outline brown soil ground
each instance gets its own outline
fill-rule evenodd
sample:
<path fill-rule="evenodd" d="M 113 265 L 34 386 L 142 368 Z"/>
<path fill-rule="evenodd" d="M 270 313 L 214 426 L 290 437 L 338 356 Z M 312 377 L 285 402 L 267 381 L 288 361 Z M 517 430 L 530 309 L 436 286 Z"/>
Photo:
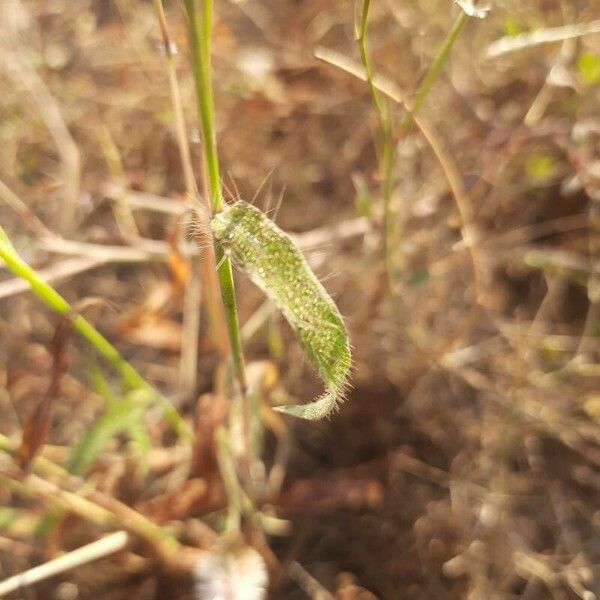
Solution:
<path fill-rule="evenodd" d="M 600 448 L 598 238 L 600 99 L 600 37 L 596 34 L 485 58 L 487 45 L 508 33 L 591 21 L 598 16 L 593 2 L 498 0 L 487 18 L 471 20 L 421 112 L 422 123 L 394 139 L 398 149 L 394 170 L 394 295 L 389 294 L 381 258 L 382 209 L 377 120 L 365 82 L 314 56 L 324 48 L 358 61 L 351 2 L 320 0 L 216 2 L 214 73 L 219 147 L 226 189 L 266 209 L 280 203 L 275 219 L 284 230 L 299 234 L 354 221 L 369 206 L 367 233 L 342 237 L 333 232 L 306 251 L 347 321 L 354 349 L 353 389 L 338 413 L 322 423 L 288 421 L 292 447 L 281 497 L 272 510 L 293 523 L 290 535 L 268 539 L 280 565 L 269 597 L 288 600 L 307 597 L 289 570 L 296 562 L 324 588 L 310 592 L 314 598 L 364 599 L 413 600 L 594 599 L 600 592 Z M 151 3 L 89 0 L 74 3 L 4 0 L 10 5 L 0 42 L 0 178 L 51 231 L 73 241 L 116 246 L 143 245 L 125 236 L 114 203 L 142 199 L 147 207 L 134 209 L 135 222 L 142 238 L 163 241 L 175 232 L 176 218 L 150 207 L 150 195 L 181 202 L 184 190 L 158 28 Z M 183 297 L 165 260 L 112 261 L 57 281 L 56 287 L 70 302 L 93 295 L 116 306 L 89 308 L 89 317 L 145 377 L 176 402 L 192 424 L 197 396 L 211 392 L 216 351 L 203 319 L 197 390 L 191 398 L 177 395 Z M 22 424 L 47 388 L 52 362 L 48 347 L 58 321 L 29 291 L 11 292 L 11 273 L 0 270 L 0 373 L 7 383 L 0 392 L 0 432 L 18 441 Z M 447 0 L 373 2 L 369 39 L 374 68 L 411 98 L 460 9 Z M 141 599 L 191 597 L 191 584 L 147 562 L 118 555 L 56 578 L 13 598 Z M 48 506 L 0 488 L 0 507 L 20 509 L 22 526 L 0 526 L 0 580 L 96 538 L 102 530 L 70 516 L 48 531 L 39 529 Z M 120 386 L 109 366 L 99 362 L 82 340 L 71 340 L 63 392 L 55 404 L 47 454 L 59 461 L 99 416 L 103 404 L 90 374 L 100 370 L 116 391 Z M 273 313 L 246 346 L 248 361 L 270 360 L 278 368 L 281 388 L 301 400 L 319 394 L 319 384 L 284 321 Z M 116 438 L 90 474 L 99 488 L 133 506 L 144 506 L 180 480 L 175 467 L 139 478 L 125 437 Z M 23 257 L 37 269 L 54 271 L 81 254 L 49 252 L 29 214 L 9 209 L 3 191 L 0 221 Z M 194 163 L 200 165 L 194 94 L 182 7 L 168 2 L 167 19 L 180 51 L 177 62 Z M 241 323 L 246 323 L 265 300 L 259 291 L 236 272 Z M 177 445 L 161 420 L 148 426 L 154 448 L 174 457 Z M 204 505 L 192 505 L 180 519 L 220 522 Z M 267 435 L 264 460 L 270 466 L 276 443 Z M 70 138 L 79 150 L 80 170 L 69 159 Z M 404 109 L 390 103 L 396 131 Z M 13 464 L 3 456 L 0 467 L 4 474 Z M 149 556 L 144 546 L 134 547 L 137 557 Z"/>

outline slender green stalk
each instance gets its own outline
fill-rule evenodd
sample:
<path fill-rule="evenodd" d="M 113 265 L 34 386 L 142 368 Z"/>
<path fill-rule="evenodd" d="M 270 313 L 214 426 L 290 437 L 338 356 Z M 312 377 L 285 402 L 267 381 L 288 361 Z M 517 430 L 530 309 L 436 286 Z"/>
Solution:
<path fill-rule="evenodd" d="M 229 346 L 225 318 L 221 301 L 216 266 L 215 251 L 211 244 L 200 244 L 199 282 L 195 270 L 199 262 L 190 258 L 191 275 L 186 288 L 184 307 L 184 334 L 180 368 L 180 389 L 191 395 L 196 387 L 199 329 L 199 307 L 201 300 L 201 286 L 204 297 L 204 304 L 209 321 L 214 343 L 222 360 L 227 359 L 229 355 Z M 200 200 L 193 171 L 192 161 L 187 138 L 183 106 L 173 51 L 173 44 L 170 37 L 163 7 L 162 0 L 154 0 L 154 5 L 164 44 L 166 68 L 169 80 L 170 91 L 175 123 L 175 129 L 188 201 L 192 207 L 201 207 Z M 207 212 L 210 212 L 210 199 L 207 191 L 203 198 Z"/>
<path fill-rule="evenodd" d="M 223 208 L 224 202 L 222 193 L 215 127 L 211 61 L 212 27 L 213 0 L 201 0 L 202 10 L 200 14 L 196 7 L 196 0 L 184 0 L 188 21 L 191 52 L 199 115 L 202 127 L 204 172 L 213 216 Z M 251 414 L 245 363 L 236 303 L 235 290 L 231 260 L 225 255 L 223 247 L 219 244 L 215 244 L 215 252 L 217 264 L 217 272 L 232 358 L 242 397 L 243 407 L 243 440 L 245 451 L 244 462 L 245 480 L 250 484 L 250 469 L 252 461 L 251 430 Z M 212 236 L 208 227 L 208 219 L 204 219 L 207 233 Z"/>
<path fill-rule="evenodd" d="M 214 120 L 214 108 L 211 69 L 212 14 L 212 0 L 203 0 L 201 13 L 197 10 L 195 0 L 184 0 L 188 20 L 192 62 L 198 105 L 198 111 L 202 127 L 204 152 L 203 157 L 213 215 L 223 208 L 223 201 Z M 222 249 L 217 244 L 216 255 L 218 267 L 218 275 L 233 360 L 237 378 L 242 392 L 246 397 L 247 383 L 245 366 L 235 296 L 235 290 L 231 262 L 223 253 Z"/>
<path fill-rule="evenodd" d="M 169 423 L 178 433 L 183 438 L 191 439 L 191 433 L 179 414 L 166 398 L 156 390 L 125 360 L 114 346 L 90 323 L 80 315 L 73 318 L 73 324 L 76 330 L 107 360 L 112 364 L 122 377 L 128 388 L 146 390 L 159 402 Z M 11 271 L 17 276 L 28 282 L 35 294 L 50 308 L 60 314 L 67 314 L 71 309 L 70 304 L 53 288 L 39 277 L 36 271 L 20 258 L 4 230 L 0 226 L 0 257 Z"/>
<path fill-rule="evenodd" d="M 406 111 L 400 125 L 400 136 L 402 137 L 406 135 L 414 124 L 414 117 L 421 109 L 443 70 L 451 55 L 452 50 L 455 43 L 464 29 L 466 24 L 470 17 L 466 13 L 461 10 L 452 27 L 443 42 L 427 72 L 417 89 L 412 104 L 406 105 Z M 389 245 L 394 246 L 396 231 L 392 228 L 392 240 Z"/>
<path fill-rule="evenodd" d="M 415 94 L 414 100 L 410 109 L 410 113 L 406 113 L 402 123 L 402 130 L 406 131 L 412 122 L 411 114 L 416 114 L 421 108 L 451 55 L 452 49 L 463 30 L 470 17 L 466 13 L 461 10 L 459 15 L 456 19 L 451 30 L 447 35 L 443 43 Z"/>
<path fill-rule="evenodd" d="M 364 0 L 360 19 L 356 27 L 356 41 L 358 45 L 361 58 L 365 71 L 367 83 L 372 97 L 373 103 L 376 109 L 382 133 L 390 132 L 390 121 L 389 108 L 383 101 L 379 94 L 379 92 L 374 83 L 374 79 L 373 72 L 369 56 L 367 38 L 369 13 L 371 4 L 370 0 Z"/>
<path fill-rule="evenodd" d="M 217 459 L 227 498 L 228 511 L 227 526 L 227 530 L 239 530 L 243 511 L 242 506 L 243 491 L 239 484 L 232 458 L 232 454 L 229 442 L 229 435 L 224 427 L 219 427 L 216 432 L 215 436 L 217 449 Z"/>
<path fill-rule="evenodd" d="M 392 255 L 392 242 L 395 236 L 395 213 L 391 202 L 394 184 L 393 169 L 396 154 L 396 150 L 393 141 L 393 132 L 391 115 L 388 103 L 380 95 L 374 83 L 374 78 L 369 56 L 367 37 L 369 12 L 371 4 L 370 0 L 364 0 L 360 19 L 357 26 L 356 37 L 362 64 L 365 70 L 366 79 L 379 122 L 381 139 L 381 147 L 380 166 L 382 182 L 382 190 L 384 205 L 384 258 L 389 284 L 391 288 L 393 274 Z"/>
<path fill-rule="evenodd" d="M 215 129 L 214 124 L 214 107 L 212 83 L 211 52 L 212 28 L 212 0 L 202 0 L 202 14 L 197 10 L 195 0 L 184 0 L 186 10 L 188 18 L 193 71 L 198 103 L 198 110 L 202 128 L 204 149 L 204 157 L 209 185 L 210 200 L 213 213 L 218 212 L 223 204 Z"/>
<path fill-rule="evenodd" d="M 217 247 L 216 252 L 217 258 L 221 264 L 218 270 L 218 274 L 225 315 L 237 378 L 243 395 L 246 396 L 248 387 L 247 382 L 245 364 L 243 353 L 240 329 L 237 311 L 232 266 L 230 261 L 224 254 L 222 249 Z"/>
<path fill-rule="evenodd" d="M 389 107 L 383 100 L 374 81 L 374 75 L 369 56 L 367 38 L 368 22 L 371 0 L 364 0 L 360 18 L 356 28 L 356 38 L 362 63 L 365 70 L 365 76 L 379 121 L 381 138 L 381 150 L 380 167 L 382 174 L 382 192 L 384 204 L 384 258 L 390 291 L 393 291 L 393 251 L 396 234 L 396 214 L 391 201 L 394 183 L 393 170 L 396 154 L 392 122 Z M 470 17 L 462 10 L 454 23 L 415 94 L 414 100 L 400 123 L 400 136 L 406 135 L 413 123 L 412 116 L 420 110 L 448 60 L 454 45 Z"/>

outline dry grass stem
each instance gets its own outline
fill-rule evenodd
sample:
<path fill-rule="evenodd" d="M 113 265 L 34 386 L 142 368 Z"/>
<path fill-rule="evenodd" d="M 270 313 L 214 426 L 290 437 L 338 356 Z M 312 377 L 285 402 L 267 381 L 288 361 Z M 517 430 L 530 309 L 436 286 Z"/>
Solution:
<path fill-rule="evenodd" d="M 69 552 L 57 558 L 0 582 L 0 597 L 7 595 L 18 590 L 22 590 L 44 580 L 66 572 L 81 566 L 109 556 L 124 549 L 127 545 L 129 540 L 127 533 L 123 531 L 119 531 L 96 541 Z"/>
<path fill-rule="evenodd" d="M 497 40 L 488 46 L 485 51 L 485 57 L 489 59 L 494 59 L 506 54 L 520 51 L 532 47 L 548 43 L 552 43 L 581 37 L 600 32 L 600 20 L 596 20 L 588 23 L 572 24 L 551 28 L 541 28 L 529 33 L 521 33 L 512 37 L 504 37 Z"/>

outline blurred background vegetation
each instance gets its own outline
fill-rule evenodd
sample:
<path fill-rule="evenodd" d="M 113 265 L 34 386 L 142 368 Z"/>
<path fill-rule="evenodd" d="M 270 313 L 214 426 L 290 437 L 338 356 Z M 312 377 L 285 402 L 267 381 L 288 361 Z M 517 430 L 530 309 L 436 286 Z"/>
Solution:
<path fill-rule="evenodd" d="M 381 94 L 390 115 L 395 154 L 389 187 L 394 229 L 387 275 L 381 260 L 384 180 L 381 167 L 381 124 L 361 72 L 353 2 L 324 0 L 218 0 L 215 7 L 213 50 L 217 134 L 225 189 L 273 214 L 278 225 L 297 237 L 345 317 L 354 347 L 353 389 L 337 415 L 320 423 L 286 420 L 291 448 L 282 491 L 268 510 L 292 522 L 289 533 L 268 540 L 280 566 L 269 591 L 274 598 L 486 599 L 593 599 L 600 595 L 600 343 L 600 26 L 597 0 L 498 0 L 467 24 L 412 127 L 401 129 L 405 106 Z M 183 391 L 180 369 L 185 288 L 190 274 L 175 241 L 186 199 L 161 35 L 152 3 L 141 0 L 3 0 L 0 35 L 0 223 L 21 255 L 71 302 L 91 296 L 104 299 L 85 313 L 147 380 L 172 400 L 200 439 L 215 411 L 196 399 L 212 393 L 217 350 L 201 317 L 195 388 Z M 64 350 L 67 365 L 43 455 L 63 464 L 84 435 L 101 420 L 113 422 L 88 443 L 99 447 L 79 469 L 90 485 L 160 524 L 175 523 L 188 545 L 202 545 L 201 522 L 217 526 L 224 499 L 201 488 L 207 450 L 198 440 L 192 453 L 172 435 L 157 409 L 150 408 L 140 432 L 140 414 L 107 410 L 122 392 L 118 378 L 81 339 L 73 338 Z M 45 393 L 53 371 L 52 339 L 59 321 L 5 268 L 0 266 L 0 432 L 17 443 L 23 427 Z M 373 0 L 369 20 L 369 55 L 377 84 L 408 105 L 462 9 L 448 0 Z M 0 580 L 99 537 L 98 526 L 0 486 Z M 155 568 L 141 547 L 46 581 L 14 598 L 190 598 L 189 584 Z M 242 275 L 235 274 L 248 361 L 279 374 L 278 392 L 305 401 L 319 392 L 319 386 L 286 325 Z M 178 2 L 165 2 L 194 167 L 200 181 L 200 147 L 184 11 Z M 271 465 L 275 444 L 268 434 L 263 459 Z M 15 469 L 11 458 L 0 456 L 1 473 Z"/>

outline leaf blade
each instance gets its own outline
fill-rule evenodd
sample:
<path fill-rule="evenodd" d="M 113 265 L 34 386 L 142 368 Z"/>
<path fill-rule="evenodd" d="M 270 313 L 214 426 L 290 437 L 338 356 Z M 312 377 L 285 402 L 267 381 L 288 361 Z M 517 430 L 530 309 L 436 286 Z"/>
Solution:
<path fill-rule="evenodd" d="M 226 207 L 214 216 L 211 222 L 213 234 L 223 249 L 249 277 L 278 307 L 294 331 L 309 360 L 325 384 L 325 393 L 309 404 L 277 408 L 281 411 L 304 419 L 313 420 L 328 416 L 338 405 L 344 396 L 351 367 L 350 343 L 343 320 L 334 302 L 308 265 L 301 252 L 289 236 L 279 228 L 263 213 L 251 205 L 241 200 Z"/>

